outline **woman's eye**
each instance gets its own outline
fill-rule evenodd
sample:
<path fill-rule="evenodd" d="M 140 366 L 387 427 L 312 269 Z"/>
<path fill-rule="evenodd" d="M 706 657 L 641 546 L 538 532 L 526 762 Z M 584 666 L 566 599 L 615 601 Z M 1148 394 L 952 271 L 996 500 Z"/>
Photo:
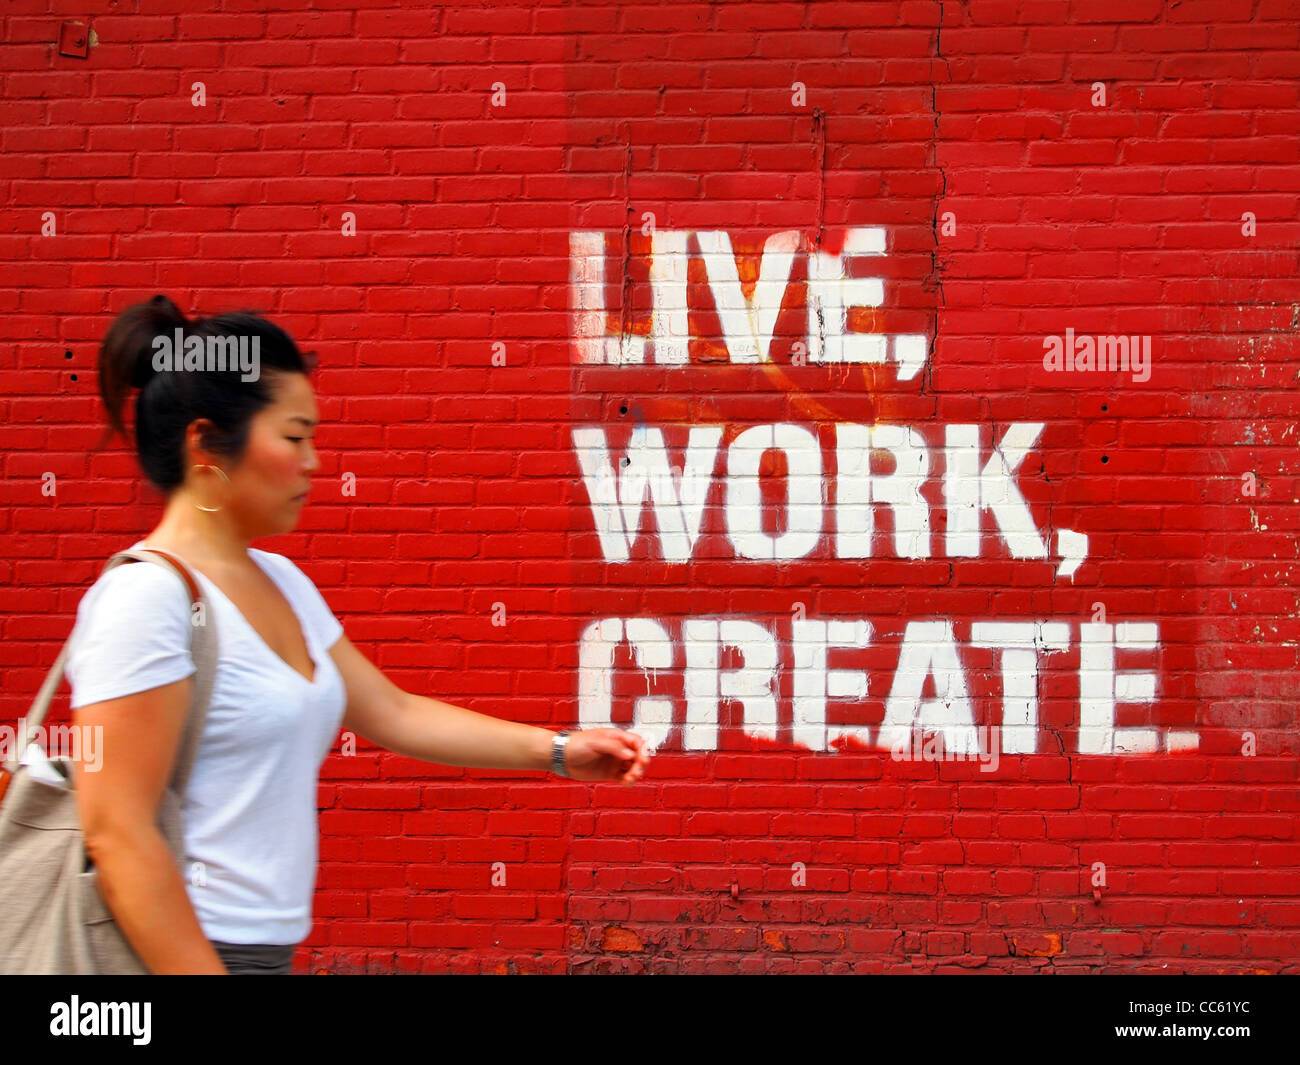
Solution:
<path fill-rule="evenodd" d="M 291 437 L 287 439 L 294 442 L 300 442 L 305 438 L 299 437 L 295 438 Z"/>

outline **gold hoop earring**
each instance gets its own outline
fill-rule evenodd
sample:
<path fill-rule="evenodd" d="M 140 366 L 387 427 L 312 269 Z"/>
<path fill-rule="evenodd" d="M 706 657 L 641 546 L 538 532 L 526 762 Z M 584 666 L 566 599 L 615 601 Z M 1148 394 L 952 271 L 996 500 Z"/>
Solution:
<path fill-rule="evenodd" d="M 228 486 L 229 478 L 221 467 L 208 464 L 195 464 L 190 469 L 207 468 L 216 470 L 221 476 Z M 213 507 L 206 507 L 196 503 L 193 504 L 196 508 L 206 512 L 216 512 L 220 510 L 221 506 Z"/>

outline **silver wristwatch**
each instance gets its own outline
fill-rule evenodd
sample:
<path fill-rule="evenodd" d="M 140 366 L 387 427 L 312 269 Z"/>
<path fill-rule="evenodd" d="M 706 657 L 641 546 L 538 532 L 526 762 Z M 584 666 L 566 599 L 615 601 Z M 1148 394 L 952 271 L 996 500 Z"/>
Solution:
<path fill-rule="evenodd" d="M 570 775 L 565 764 L 564 751 L 567 739 L 572 730 L 566 729 L 558 732 L 554 735 L 551 752 L 551 771 L 557 775 L 566 777 Z"/>

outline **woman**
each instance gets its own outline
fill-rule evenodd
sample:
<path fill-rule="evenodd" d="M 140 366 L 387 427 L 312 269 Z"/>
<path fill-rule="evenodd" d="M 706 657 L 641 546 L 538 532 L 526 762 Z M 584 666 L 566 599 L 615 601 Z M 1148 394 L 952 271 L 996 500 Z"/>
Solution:
<path fill-rule="evenodd" d="M 586 781 L 639 781 L 651 756 L 642 737 L 619 729 L 575 730 L 563 741 L 553 731 L 498 719 L 400 690 L 355 648 L 309 578 L 288 557 L 251 547 L 249 541 L 293 530 L 318 464 L 310 435 L 319 418 L 308 376 L 314 365 L 283 330 L 252 314 L 236 313 L 190 322 L 162 295 L 127 309 L 111 324 L 99 351 L 99 386 L 112 431 L 126 435 L 121 411 L 128 389 L 136 386 L 136 450 L 144 475 L 168 497 L 162 521 L 137 546 L 157 547 L 179 557 L 199 579 L 216 618 L 220 657 L 208 714 L 183 803 L 189 879 L 181 877 L 156 818 L 188 713 L 195 667 L 190 656 L 190 600 L 183 583 L 167 568 L 145 564 L 119 565 L 101 576 L 81 601 L 66 665 L 76 726 L 102 729 L 102 767 L 76 779 L 82 827 L 106 903 L 141 960 L 154 973 L 288 973 L 294 949 L 310 930 L 317 855 L 316 791 L 319 769 L 340 727 L 401 754 L 447 765 L 548 770 L 555 755 L 567 776 Z M 204 350 L 243 351 L 244 364 L 188 370 L 164 357 L 175 340 L 201 339 Z"/>

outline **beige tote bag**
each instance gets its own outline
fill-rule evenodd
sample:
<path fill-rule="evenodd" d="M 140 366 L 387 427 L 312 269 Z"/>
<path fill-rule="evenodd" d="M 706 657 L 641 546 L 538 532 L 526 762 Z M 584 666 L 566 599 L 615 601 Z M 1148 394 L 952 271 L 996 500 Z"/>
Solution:
<path fill-rule="evenodd" d="M 123 936 L 98 887 L 98 871 L 88 861 L 76 800 L 72 757 L 50 757 L 36 772 L 51 768 L 65 779 L 60 785 L 32 773 L 34 767 L 19 763 L 36 728 L 40 726 L 62 679 L 69 645 L 66 641 L 25 718 L 16 746 L 0 771 L 0 974 L 148 974 L 149 970 Z M 183 561 L 154 547 L 120 551 L 107 561 L 102 572 L 131 561 L 151 562 L 173 569 L 187 584 L 192 604 L 203 603 L 203 624 L 192 625 L 192 655 L 197 668 L 192 702 L 170 782 L 160 803 L 159 825 L 182 874 L 186 875 L 181 802 L 202 733 L 219 655 L 215 620 L 197 581 Z"/>

